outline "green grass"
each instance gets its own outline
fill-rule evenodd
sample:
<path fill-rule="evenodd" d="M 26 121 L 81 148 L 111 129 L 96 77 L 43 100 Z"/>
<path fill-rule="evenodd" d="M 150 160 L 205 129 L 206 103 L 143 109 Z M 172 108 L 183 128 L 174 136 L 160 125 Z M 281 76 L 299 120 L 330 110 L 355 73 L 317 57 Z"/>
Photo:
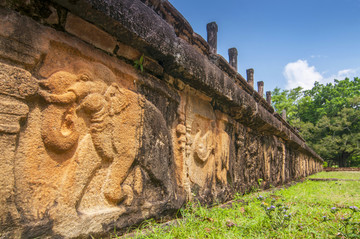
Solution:
<path fill-rule="evenodd" d="M 352 213 L 348 206 L 356 206 L 360 209 L 360 182 L 356 181 L 311 181 L 307 180 L 288 188 L 274 191 L 252 193 L 244 196 L 236 196 L 231 208 L 226 208 L 216 207 L 209 209 L 196 203 L 189 203 L 185 209 L 181 209 L 182 219 L 178 219 L 177 223 L 169 226 L 164 227 L 153 222 L 149 221 L 139 228 L 135 238 L 251 238 L 335 238 L 340 231 L 345 231 L 341 227 L 342 217 L 346 218 Z M 267 198 L 267 202 L 273 198 L 281 204 L 289 207 L 289 211 L 292 215 L 288 226 L 276 230 L 272 228 L 273 221 L 266 216 L 265 208 L 271 204 L 265 204 L 261 206 L 263 202 L 257 199 L 260 195 Z M 355 175 L 345 172 L 333 172 L 331 173 L 320 173 L 312 177 L 326 176 L 327 175 L 331 178 L 351 178 Z M 356 212 L 350 222 L 359 223 L 349 228 L 356 228 L 357 236 L 352 238 L 360 238 L 360 217 L 360 212 Z M 342 209 L 334 214 L 331 209 L 333 207 Z M 332 220 L 324 221 L 324 216 Z M 339 238 L 351 238 L 349 237 L 336 237 Z"/>
<path fill-rule="evenodd" d="M 337 172 L 321 172 L 310 176 L 310 178 L 329 178 L 346 179 L 356 179 L 360 180 L 360 171 L 353 171 L 343 172 L 339 171 Z"/>

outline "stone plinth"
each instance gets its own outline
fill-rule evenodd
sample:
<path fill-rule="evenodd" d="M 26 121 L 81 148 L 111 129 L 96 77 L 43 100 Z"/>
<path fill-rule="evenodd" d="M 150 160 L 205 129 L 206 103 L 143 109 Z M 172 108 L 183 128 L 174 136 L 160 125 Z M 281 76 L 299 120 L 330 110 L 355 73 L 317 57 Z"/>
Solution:
<path fill-rule="evenodd" d="M 247 81 L 250 87 L 251 86 L 253 89 L 254 85 L 254 69 L 248 69 L 246 70 L 247 76 Z"/>
<path fill-rule="evenodd" d="M 264 93 L 264 82 L 263 81 L 259 81 L 258 83 L 257 81 L 258 88 L 258 92 L 261 97 L 263 97 Z"/>
<path fill-rule="evenodd" d="M 238 52 L 236 48 L 231 48 L 228 50 L 229 60 L 229 64 L 237 70 L 237 60 Z"/>
<path fill-rule="evenodd" d="M 266 94 L 266 101 L 269 102 L 267 103 L 271 105 L 272 103 L 271 95 L 271 91 L 267 91 Z"/>
<path fill-rule="evenodd" d="M 0 162 L 0 233 L 2 238 L 67 238 L 108 237 L 111 231 L 124 232 L 129 227 L 150 218 L 172 217 L 188 200 L 198 200 L 205 205 L 230 200 L 236 192 L 244 193 L 258 186 L 258 179 L 263 178 L 262 188 L 278 185 L 320 171 L 322 159 L 308 147 L 298 134 L 256 94 L 253 88 L 253 70 L 248 71 L 249 86 L 244 78 L 216 53 L 216 24 L 209 24 L 209 43 L 194 33 L 184 18 L 166 1 L 142 1 L 136 0 L 108 1 L 92 0 L 72 1 L 62 0 L 25 2 L 6 0 L 0 2 L 0 147 L 3 153 Z"/>
<path fill-rule="evenodd" d="M 216 23 L 217 22 L 212 22 L 207 24 L 207 41 L 210 47 L 210 52 L 214 54 L 218 53 L 217 52 L 217 37 L 218 27 Z"/>

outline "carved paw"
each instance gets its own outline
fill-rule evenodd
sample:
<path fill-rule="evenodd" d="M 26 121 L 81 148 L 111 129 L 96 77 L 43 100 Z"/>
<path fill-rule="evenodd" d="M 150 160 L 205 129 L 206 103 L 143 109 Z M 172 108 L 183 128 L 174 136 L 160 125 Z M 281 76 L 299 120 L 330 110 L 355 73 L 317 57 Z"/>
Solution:
<path fill-rule="evenodd" d="M 124 185 L 123 187 L 123 191 L 125 195 L 125 198 L 124 203 L 126 206 L 130 206 L 132 203 L 134 196 L 133 197 L 133 192 L 132 188 L 128 185 Z"/>
<path fill-rule="evenodd" d="M 128 185 L 124 185 L 122 188 L 120 185 L 116 188 L 113 188 L 109 187 L 105 190 L 104 195 L 108 202 L 115 205 L 119 204 L 122 200 L 126 206 L 130 206 L 132 202 L 134 197 L 132 188 Z"/>
<path fill-rule="evenodd" d="M 104 195 L 108 202 L 115 205 L 119 203 L 123 198 L 124 197 L 121 186 L 119 185 L 116 187 L 112 187 L 109 185 L 108 185 L 104 192 Z"/>
<path fill-rule="evenodd" d="M 44 98 L 45 101 L 50 101 L 50 93 L 47 92 L 47 91 L 40 89 L 39 88 L 38 93 L 42 98 Z"/>

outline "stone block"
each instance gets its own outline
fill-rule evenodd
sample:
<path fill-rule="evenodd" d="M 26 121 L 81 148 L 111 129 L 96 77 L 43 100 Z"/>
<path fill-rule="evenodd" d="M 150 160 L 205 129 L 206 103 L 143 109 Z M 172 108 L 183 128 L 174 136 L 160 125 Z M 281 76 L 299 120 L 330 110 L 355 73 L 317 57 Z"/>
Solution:
<path fill-rule="evenodd" d="M 38 86 L 36 81 L 29 72 L 20 68 L 11 66 L 4 64 L 0 63 L 0 94 L 12 96 L 20 99 L 24 99 L 35 94 L 38 90 Z"/>
<path fill-rule="evenodd" d="M 133 48 L 132 47 L 127 45 L 120 42 L 117 43 L 118 49 L 116 52 L 116 55 L 120 56 L 133 61 L 137 60 L 141 57 L 141 53 L 137 50 Z"/>
<path fill-rule="evenodd" d="M 45 21 L 46 23 L 51 25 L 55 25 L 59 24 L 59 17 L 57 11 L 54 7 L 50 6 L 49 9 L 51 12 L 51 13 L 48 18 L 45 19 Z"/>
<path fill-rule="evenodd" d="M 113 37 L 109 34 L 90 23 L 68 12 L 65 28 L 66 31 L 87 42 L 95 46 L 96 47 L 108 52 L 113 53 L 117 43 Z"/>
<path fill-rule="evenodd" d="M 41 40 L 42 32 L 38 29 L 33 29 L 31 26 L 32 23 L 30 19 L 26 18 L 18 18 L 17 14 L 7 9 L 0 9 L 0 56 L 1 58 L 25 65 L 27 67 L 35 66 L 41 56 L 41 54 L 46 47 L 46 45 Z"/>
<path fill-rule="evenodd" d="M 162 75 L 163 73 L 163 67 L 156 61 L 148 57 L 146 57 L 145 56 L 143 65 L 145 69 L 147 69 L 152 72 L 156 75 Z"/>

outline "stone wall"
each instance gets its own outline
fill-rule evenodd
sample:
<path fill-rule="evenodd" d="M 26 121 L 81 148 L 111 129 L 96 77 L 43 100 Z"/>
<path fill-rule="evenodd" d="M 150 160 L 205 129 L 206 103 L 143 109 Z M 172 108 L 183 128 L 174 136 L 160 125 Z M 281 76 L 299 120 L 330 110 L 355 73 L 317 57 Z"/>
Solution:
<path fill-rule="evenodd" d="M 322 170 L 322 159 L 307 146 L 304 141 L 242 76 L 200 36 L 195 33 L 183 17 L 166 0 L 54 0 L 50 1 L 30 0 L 0 0 L 0 146 L 2 151 L 0 163 L 0 238 L 72 238 L 105 235 L 115 227 L 120 230 L 151 217 L 159 218 L 173 215 L 187 200 L 198 200 L 204 203 L 229 200 L 235 192 L 246 192 L 253 187 L 278 185 Z M 143 71 L 132 66 L 144 55 Z"/>

